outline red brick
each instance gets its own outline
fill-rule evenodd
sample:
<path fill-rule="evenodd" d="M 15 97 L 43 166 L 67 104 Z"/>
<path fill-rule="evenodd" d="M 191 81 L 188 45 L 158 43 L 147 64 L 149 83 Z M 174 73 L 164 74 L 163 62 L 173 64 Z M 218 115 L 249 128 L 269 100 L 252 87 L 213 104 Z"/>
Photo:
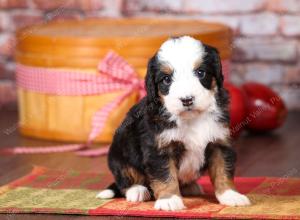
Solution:
<path fill-rule="evenodd" d="M 10 62 L 6 61 L 5 57 L 0 57 L 0 80 L 3 79 L 14 79 L 15 66 L 14 62 Z"/>
<path fill-rule="evenodd" d="M 200 16 L 196 18 L 201 18 L 199 19 L 212 22 L 216 22 L 224 24 L 228 26 L 233 30 L 238 33 L 240 21 L 240 17 L 238 16 L 220 15 L 200 15 Z"/>
<path fill-rule="evenodd" d="M 59 8 L 74 8 L 76 4 L 76 0 L 33 0 L 33 1 L 35 8 L 41 9 L 44 10 L 51 10 Z"/>
<path fill-rule="evenodd" d="M 98 0 L 50 0 L 52 1 L 46 0 L 33 0 L 35 7 L 36 8 L 44 10 L 52 10 L 61 8 L 70 9 L 92 10 L 98 10 L 102 8 L 103 2 L 104 1 Z"/>
<path fill-rule="evenodd" d="M 98 16 L 105 17 L 118 17 L 122 15 L 123 5 L 123 0 L 104 0 L 102 1 L 103 5 L 102 10 L 100 10 Z"/>
<path fill-rule="evenodd" d="M 0 79 L 5 78 L 6 72 L 6 65 L 4 61 L 2 61 L 2 58 L 4 60 L 4 58 L 0 56 Z"/>
<path fill-rule="evenodd" d="M 122 10 L 124 14 L 132 14 L 136 12 L 138 12 L 142 10 L 142 5 L 140 1 L 141 0 L 125 0 L 124 3 Z"/>
<path fill-rule="evenodd" d="M 253 12 L 263 10 L 265 7 L 265 0 L 225 0 L 227 1 L 221 0 L 211 0 L 207 1 L 193 0 L 184 0 L 183 3 L 183 11 L 188 13 L 192 12 L 211 13 L 227 13 L 231 14 L 234 13 L 238 13 Z"/>
<path fill-rule="evenodd" d="M 98 10 L 103 8 L 103 2 L 105 1 L 101 0 L 77 0 L 75 5 L 78 9 L 87 10 Z M 112 0 L 111 2 L 115 2 L 116 1 Z"/>
<path fill-rule="evenodd" d="M 233 56 L 234 60 L 243 61 L 251 61 L 255 60 L 264 61 L 277 61 L 292 62 L 296 62 L 297 58 L 297 42 L 294 40 L 290 40 L 279 38 L 261 38 L 255 37 L 257 38 L 237 38 L 234 42 L 234 51 L 233 49 L 234 54 Z"/>
<path fill-rule="evenodd" d="M 80 11 L 79 10 L 67 9 L 59 8 L 61 9 L 57 9 L 47 12 L 45 15 L 45 17 L 46 21 L 57 20 L 75 19 L 79 19 L 83 18 L 83 13 Z"/>
<path fill-rule="evenodd" d="M 14 35 L 8 34 L 0 34 L 0 55 L 8 57 L 12 57 L 13 53 L 14 53 L 15 45 L 15 39 Z"/>
<path fill-rule="evenodd" d="M 134 14 L 140 12 L 150 12 L 148 11 L 157 12 L 178 12 L 182 10 L 182 1 L 180 0 L 151 0 L 153 1 L 145 0 L 125 0 L 123 10 L 124 14 L 130 14 L 128 15 Z"/>
<path fill-rule="evenodd" d="M 28 1 L 26 0 L 0 0 L 0 8 L 8 9 L 15 8 L 24 8 L 28 7 Z"/>
<path fill-rule="evenodd" d="M 300 16 L 286 15 L 281 18 L 280 29 L 283 34 L 287 36 L 300 36 Z"/>
<path fill-rule="evenodd" d="M 0 12 L 0 31 L 2 31 L 9 30 L 11 26 L 11 21 L 8 13 L 4 12 Z"/>
<path fill-rule="evenodd" d="M 20 28 L 43 22 L 43 17 L 41 13 L 34 11 L 23 11 L 17 10 L 19 11 L 13 11 L 11 14 L 11 19 L 14 25 L 13 26 L 13 27 L 15 30 Z"/>
<path fill-rule="evenodd" d="M 0 80 L 0 106 L 2 106 L 8 104 L 12 102 L 16 102 L 16 96 L 17 98 L 15 83 L 13 81 L 9 80 Z"/>
<path fill-rule="evenodd" d="M 241 26 L 240 28 L 241 34 L 246 35 L 252 35 L 250 36 L 257 35 L 274 35 L 277 33 L 279 25 L 279 19 L 277 15 L 272 13 L 260 13 L 262 14 L 257 14 L 247 15 L 243 16 L 241 20 Z"/>
<path fill-rule="evenodd" d="M 272 11 L 282 13 L 295 13 L 300 12 L 300 1 L 298 0 L 268 0 L 267 8 Z"/>
<path fill-rule="evenodd" d="M 290 84 L 295 83 L 300 84 L 300 68 L 299 64 L 298 66 L 292 65 L 294 66 L 286 66 L 285 69 L 284 78 L 283 82 L 287 84 Z"/>

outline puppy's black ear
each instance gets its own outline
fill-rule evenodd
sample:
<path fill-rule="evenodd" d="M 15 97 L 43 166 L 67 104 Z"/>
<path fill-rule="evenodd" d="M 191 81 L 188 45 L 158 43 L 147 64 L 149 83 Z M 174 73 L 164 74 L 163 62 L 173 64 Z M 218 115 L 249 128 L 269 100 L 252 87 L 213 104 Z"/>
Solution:
<path fill-rule="evenodd" d="M 157 94 L 157 90 L 155 82 L 155 74 L 157 70 L 157 59 L 155 54 L 149 61 L 148 63 L 146 76 L 145 81 L 146 90 L 147 94 L 147 98 L 148 102 L 156 102 Z"/>
<path fill-rule="evenodd" d="M 211 46 L 205 45 L 205 48 L 207 55 L 212 62 L 212 63 L 214 70 L 214 74 L 218 88 L 222 88 L 223 87 L 223 83 L 224 79 L 222 72 L 222 66 L 220 57 L 219 53 L 217 49 Z"/>

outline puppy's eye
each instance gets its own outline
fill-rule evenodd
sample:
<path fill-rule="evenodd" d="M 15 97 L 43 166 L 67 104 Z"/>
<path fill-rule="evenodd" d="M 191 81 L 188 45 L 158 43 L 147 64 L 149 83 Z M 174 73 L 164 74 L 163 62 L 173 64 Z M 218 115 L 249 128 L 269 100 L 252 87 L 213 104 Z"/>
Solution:
<path fill-rule="evenodd" d="M 200 79 L 202 79 L 206 76 L 206 72 L 202 70 L 196 70 L 196 73 Z"/>
<path fill-rule="evenodd" d="M 166 76 L 162 79 L 164 80 L 162 81 L 164 85 L 168 85 L 167 86 L 171 84 L 172 81 L 170 76 Z"/>

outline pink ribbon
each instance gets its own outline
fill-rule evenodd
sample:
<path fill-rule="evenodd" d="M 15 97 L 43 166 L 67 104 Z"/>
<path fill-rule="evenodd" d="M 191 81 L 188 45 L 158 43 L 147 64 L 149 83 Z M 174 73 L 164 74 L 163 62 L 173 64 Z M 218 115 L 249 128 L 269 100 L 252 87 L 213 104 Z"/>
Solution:
<path fill-rule="evenodd" d="M 22 146 L 2 149 L 1 151 L 5 153 L 18 154 L 47 153 L 51 153 L 73 151 L 78 151 L 77 154 L 81 156 L 95 156 L 107 154 L 109 146 L 98 148 L 100 149 L 87 149 L 93 141 L 102 131 L 111 112 L 115 109 L 129 96 L 134 92 L 138 90 L 140 99 L 145 96 L 144 80 L 140 80 L 132 67 L 120 56 L 113 52 L 109 52 L 102 60 L 97 68 L 102 75 L 93 75 L 77 71 L 63 70 L 27 66 L 20 64 L 17 65 L 17 83 L 18 87 L 40 93 L 60 95 L 68 95 L 72 96 L 77 95 L 98 95 L 120 90 L 125 92 L 120 96 L 100 109 L 96 111 L 92 118 L 92 128 L 86 144 L 77 144 L 43 147 L 26 147 Z"/>

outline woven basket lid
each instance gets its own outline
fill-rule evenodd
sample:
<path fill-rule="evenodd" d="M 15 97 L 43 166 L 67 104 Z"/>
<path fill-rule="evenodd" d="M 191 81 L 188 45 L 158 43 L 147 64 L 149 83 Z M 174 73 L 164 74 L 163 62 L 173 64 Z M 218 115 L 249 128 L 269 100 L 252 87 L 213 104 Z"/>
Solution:
<path fill-rule="evenodd" d="M 230 47 L 231 41 L 231 32 L 229 28 L 221 24 L 210 23 L 194 20 L 179 20 L 143 19 L 91 19 L 87 20 L 76 20 L 49 22 L 49 23 L 37 25 L 22 29 L 17 32 L 17 43 L 16 58 L 18 62 L 29 65 L 51 67 L 95 68 L 102 57 L 110 50 L 114 50 L 122 56 L 135 67 L 145 67 L 148 60 L 157 50 L 164 41 L 170 37 L 176 36 L 189 35 L 217 48 L 220 52 L 222 59 L 226 59 L 230 57 L 231 51 Z"/>

